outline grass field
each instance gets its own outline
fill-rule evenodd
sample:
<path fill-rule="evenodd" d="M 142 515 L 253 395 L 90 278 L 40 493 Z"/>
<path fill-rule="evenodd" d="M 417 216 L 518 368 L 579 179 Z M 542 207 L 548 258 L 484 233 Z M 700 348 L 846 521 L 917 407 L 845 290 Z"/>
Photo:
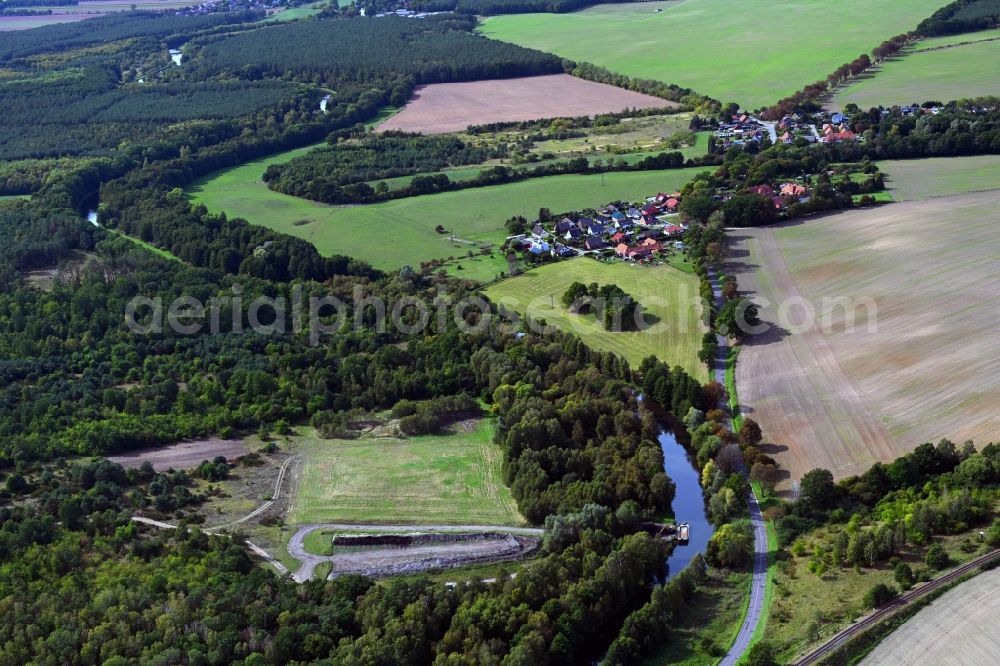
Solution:
<path fill-rule="evenodd" d="M 885 639 L 860 663 L 864 666 L 876 666 L 881 664 L 950 663 L 983 664 L 994 663 L 997 657 L 996 619 L 1000 614 L 1000 569 L 994 569 L 980 574 L 946 593 L 923 609 Z"/>
<path fill-rule="evenodd" d="M 459 424 L 452 434 L 394 439 L 325 440 L 310 434 L 296 439 L 296 449 L 302 457 L 301 474 L 289 520 L 293 524 L 330 522 L 379 523 L 482 524 L 517 525 L 525 523 L 501 477 L 501 453 L 492 440 L 493 422 L 485 420 L 474 423 L 468 432 Z"/>
<path fill-rule="evenodd" d="M 767 105 L 826 76 L 842 64 L 870 50 L 889 37 L 914 29 L 919 21 L 947 2 L 943 0 L 845 0 L 833 6 L 821 0 L 793 0 L 776 5 L 765 0 L 689 0 L 681 1 L 602 5 L 567 14 L 522 14 L 486 18 L 481 32 L 491 37 L 551 52 L 574 60 L 591 62 L 633 77 L 651 78 L 681 85 L 725 102 L 734 101 L 751 108 Z"/>
<path fill-rule="evenodd" d="M 362 206 L 336 207 L 271 191 L 260 179 L 268 164 L 284 162 L 309 149 L 303 148 L 261 159 L 215 173 L 192 184 L 187 191 L 193 201 L 205 204 L 210 211 L 226 213 L 312 242 L 323 255 L 342 253 L 364 260 L 379 268 L 389 269 L 439 258 L 462 257 L 479 243 L 500 243 L 507 234 L 503 225 L 508 218 L 521 214 L 533 220 L 541 206 L 560 212 L 599 206 L 616 199 L 639 199 L 659 191 L 675 191 L 703 168 L 582 175 L 553 176 L 494 186 L 408 198 Z M 450 241 L 448 236 L 433 231 L 439 223 L 466 243 Z M 498 265 L 494 257 L 489 270 Z M 496 278 L 491 271 L 484 279 Z"/>
<path fill-rule="evenodd" d="M 979 96 L 1000 94 L 1000 41 L 995 34 L 989 41 L 976 41 L 953 46 L 928 46 L 921 42 L 904 54 L 880 64 L 873 72 L 837 92 L 830 107 L 839 109 L 850 102 L 864 109 L 880 105 L 889 106 L 897 104 L 920 103 L 929 100 L 946 101 Z M 973 39 L 977 33 L 958 36 Z"/>
<path fill-rule="evenodd" d="M 885 161 L 877 163 L 879 168 L 885 175 L 888 192 L 894 200 L 903 201 L 921 199 L 994 189 L 1000 189 L 1000 156 L 994 155 Z"/>
<path fill-rule="evenodd" d="M 743 410 L 761 424 L 765 440 L 775 445 L 770 453 L 795 481 L 813 467 L 829 468 L 838 478 L 862 472 L 876 461 L 888 461 L 926 441 L 973 439 L 982 444 L 1000 437 L 1000 423 L 994 418 L 1000 406 L 1000 356 L 996 352 L 994 331 L 1000 294 L 988 286 L 1000 282 L 1000 263 L 995 261 L 1000 232 L 993 212 L 1000 203 L 1000 191 L 893 204 L 872 210 L 855 211 L 772 227 L 730 232 L 731 254 L 728 270 L 761 305 L 761 319 L 777 326 L 743 344 L 735 377 Z M 813 326 L 804 325 L 803 306 L 789 307 L 790 298 L 804 299 L 816 313 Z M 842 303 L 824 318 L 823 311 L 841 298 L 849 299 L 854 317 L 853 331 Z"/>
<path fill-rule="evenodd" d="M 593 348 L 623 355 L 634 367 L 651 354 L 672 365 L 678 364 L 701 380 L 708 380 L 708 369 L 697 358 L 704 329 L 699 318 L 697 277 L 666 266 L 646 267 L 619 261 L 606 263 L 587 258 L 578 258 L 539 267 L 488 287 L 486 293 L 492 301 L 520 313 L 526 313 L 534 319 L 545 319 L 547 323 L 577 334 Z M 634 297 L 658 321 L 645 331 L 608 332 L 592 316 L 572 314 L 560 304 L 560 298 L 570 284 L 577 281 L 583 283 L 615 284 Z"/>
<path fill-rule="evenodd" d="M 862 603 L 864 592 L 879 582 L 895 586 L 892 568 L 884 564 L 876 568 L 828 566 L 821 577 L 808 569 L 815 543 L 828 544 L 831 527 L 824 527 L 801 538 L 805 546 L 805 554 L 790 559 L 779 565 L 775 581 L 775 591 L 764 639 L 777 646 L 779 653 L 778 663 L 794 663 L 794 658 L 814 648 L 864 614 Z M 974 558 L 982 543 L 976 530 L 962 534 L 935 539 L 948 553 L 953 567 Z M 897 555 L 915 570 L 925 568 L 922 560 L 927 548 L 910 544 Z M 886 664 L 950 663 L 955 664 L 986 664 L 990 661 L 947 661 L 919 660 L 913 661 L 888 659 L 869 663 Z M 925 624 L 921 629 L 927 633 L 929 641 L 938 640 L 937 633 Z M 821 545 L 824 552 L 829 553 L 829 545 Z M 824 537 L 822 542 L 815 537 Z"/>

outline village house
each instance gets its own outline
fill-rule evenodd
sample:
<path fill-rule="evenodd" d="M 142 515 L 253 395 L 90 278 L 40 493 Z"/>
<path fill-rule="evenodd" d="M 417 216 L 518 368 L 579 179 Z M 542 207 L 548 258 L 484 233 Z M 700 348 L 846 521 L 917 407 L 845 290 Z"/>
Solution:
<path fill-rule="evenodd" d="M 601 237 L 597 236 L 589 236 L 584 243 L 587 250 L 599 250 L 607 248 L 608 244 Z"/>
<path fill-rule="evenodd" d="M 532 229 L 532 234 L 535 238 L 542 239 L 549 237 L 550 233 L 546 230 L 537 222 Z"/>
<path fill-rule="evenodd" d="M 555 229 L 555 233 L 559 235 L 563 235 L 570 229 L 575 227 L 575 222 L 568 218 L 564 218 L 556 224 Z"/>

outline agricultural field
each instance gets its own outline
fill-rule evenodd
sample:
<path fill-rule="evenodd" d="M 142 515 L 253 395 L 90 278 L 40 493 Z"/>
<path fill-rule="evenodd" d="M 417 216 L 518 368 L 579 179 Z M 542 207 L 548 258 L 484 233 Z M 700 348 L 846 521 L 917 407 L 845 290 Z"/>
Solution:
<path fill-rule="evenodd" d="M 406 439 L 386 438 L 364 438 L 353 440 L 324 440 L 312 434 L 295 438 L 294 446 L 302 459 L 295 497 L 289 517 L 289 523 L 302 524 L 330 522 L 351 523 L 402 523 L 516 525 L 525 523 L 501 477 L 501 453 L 492 440 L 494 425 L 489 419 L 457 423 L 450 434 L 411 437 Z"/>
<path fill-rule="evenodd" d="M 840 478 L 861 472 L 877 461 L 888 461 L 926 441 L 950 440 L 988 442 L 1000 437 L 1000 423 L 994 418 L 1000 406 L 1000 360 L 993 341 L 999 295 L 984 286 L 1000 280 L 1000 265 L 994 260 L 1000 234 L 992 213 L 1000 202 L 999 191 L 896 204 L 873 210 L 855 211 L 765 228 L 732 231 L 728 270 L 761 306 L 761 319 L 775 326 L 745 343 L 736 369 L 736 381 L 743 410 L 760 423 L 771 454 L 797 481 L 809 469 L 824 467 Z M 806 308 L 791 299 L 804 299 L 816 313 L 814 326 L 804 326 Z M 850 298 L 853 318 L 835 300 Z"/>
<path fill-rule="evenodd" d="M 782 4 L 779 12 L 765 0 L 692 0 L 600 5 L 569 14 L 522 14 L 487 18 L 480 30 L 490 37 L 548 51 L 574 60 L 590 62 L 633 77 L 650 78 L 680 85 L 725 102 L 734 101 L 751 109 L 770 104 L 833 72 L 836 68 L 894 35 L 914 29 L 919 20 L 947 3 L 943 0 L 906 0 L 902 2 L 847 0 L 833 7 L 821 0 L 796 0 Z"/>
<path fill-rule="evenodd" d="M 944 101 L 980 96 L 1000 94 L 1000 30 L 988 31 L 989 37 L 980 37 L 975 33 L 922 41 L 899 56 L 883 62 L 869 74 L 836 92 L 830 107 L 840 110 L 851 102 L 864 109 L 880 105 L 888 106 L 933 100 Z M 939 39 L 948 41 L 938 44 Z"/>
<path fill-rule="evenodd" d="M 25 9 L 40 11 L 50 10 L 52 14 L 28 16 L 0 16 L 0 31 L 22 30 L 60 23 L 74 22 L 110 13 L 130 11 L 158 11 L 181 8 L 197 4 L 197 0 L 137 0 L 133 2 L 118 0 L 100 0 L 82 1 L 75 5 L 57 5 L 58 0 L 54 0 L 53 6 L 26 7 Z"/>
<path fill-rule="evenodd" d="M 542 177 L 514 183 L 413 197 L 360 206 L 333 206 L 270 191 L 260 178 L 269 164 L 288 160 L 308 149 L 299 149 L 217 172 L 192 184 L 186 191 L 193 201 L 205 204 L 210 211 L 224 213 L 310 241 L 323 255 L 348 254 L 382 269 L 394 269 L 406 264 L 415 265 L 434 259 L 464 256 L 479 249 L 480 243 L 499 244 L 505 237 L 504 221 L 516 215 L 534 218 L 542 206 L 561 212 L 599 206 L 616 199 L 638 199 L 659 191 L 675 191 L 703 168 Z M 473 279 L 495 279 L 492 261 L 489 274 L 456 273 Z M 438 234 L 434 228 L 440 223 L 450 234 Z"/>
<path fill-rule="evenodd" d="M 636 368 L 644 358 L 653 355 L 671 365 L 681 365 L 687 372 L 707 382 L 708 370 L 697 356 L 705 329 L 700 320 L 697 277 L 668 266 L 649 267 L 618 261 L 606 263 L 587 258 L 577 258 L 534 268 L 516 277 L 493 284 L 484 291 L 490 300 L 509 309 L 579 335 L 583 341 L 595 349 L 614 352 L 623 356 Z M 591 316 L 570 313 L 560 302 L 561 296 L 573 282 L 615 284 L 637 300 L 655 322 L 645 331 L 608 331 Z"/>
<path fill-rule="evenodd" d="M 864 666 L 876 666 L 882 664 L 946 663 L 987 664 L 995 662 L 999 648 L 996 633 L 996 619 L 1000 614 L 1000 569 L 993 569 L 978 575 L 946 593 L 919 612 L 882 641 L 860 663 Z"/>
<path fill-rule="evenodd" d="M 381 131 L 396 130 L 432 134 L 460 131 L 471 125 L 567 116 L 571 117 L 621 111 L 631 108 L 639 109 L 677 107 L 677 103 L 604 84 L 588 81 L 565 74 L 505 79 L 434 84 L 418 87 L 404 109 L 378 127 Z"/>
<path fill-rule="evenodd" d="M 993 155 L 955 157 L 883 161 L 878 163 L 878 167 L 886 176 L 887 190 L 894 200 L 903 201 L 981 191 L 1000 188 L 1000 156 Z"/>

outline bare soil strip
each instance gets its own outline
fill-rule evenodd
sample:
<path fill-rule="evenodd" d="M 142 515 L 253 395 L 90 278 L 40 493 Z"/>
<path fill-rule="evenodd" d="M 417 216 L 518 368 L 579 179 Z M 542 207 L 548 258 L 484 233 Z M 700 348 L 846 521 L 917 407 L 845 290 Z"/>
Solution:
<path fill-rule="evenodd" d="M 860 304 L 864 298 L 876 306 L 870 331 L 868 310 L 856 306 L 853 331 L 845 308 L 834 308 L 827 325 L 801 329 L 803 307 L 790 308 L 792 321 L 748 341 L 737 364 L 737 384 L 744 411 L 761 424 L 770 452 L 795 480 L 814 467 L 829 468 L 838 478 L 862 472 L 878 460 L 887 461 L 925 441 L 974 439 L 982 445 L 1000 436 L 1000 361 L 995 338 L 1000 300 L 1000 262 L 995 261 L 1000 235 L 994 212 L 1000 203 L 1000 192 L 994 191 L 897 204 L 874 210 L 849 212 L 765 228 L 732 230 L 728 272 L 737 276 L 741 289 L 765 304 L 760 313 L 764 322 L 778 323 L 779 308 L 791 298 L 802 299 L 822 314 L 824 301 L 844 296 Z"/>
<path fill-rule="evenodd" d="M 108 459 L 127 468 L 136 468 L 149 461 L 157 472 L 172 468 L 177 469 L 188 469 L 196 467 L 205 460 L 211 460 L 219 455 L 230 459 L 237 458 L 247 454 L 247 450 L 242 441 L 211 438 L 203 440 L 176 443 L 168 446 L 142 449 L 114 456 L 108 456 Z"/>
<path fill-rule="evenodd" d="M 673 108 L 679 106 L 674 102 L 608 85 L 584 80 L 565 74 L 467 82 L 434 84 L 418 87 L 410 101 L 403 110 L 377 127 L 378 131 L 395 130 L 433 134 L 461 131 L 471 125 L 617 112 L 630 108 Z"/>

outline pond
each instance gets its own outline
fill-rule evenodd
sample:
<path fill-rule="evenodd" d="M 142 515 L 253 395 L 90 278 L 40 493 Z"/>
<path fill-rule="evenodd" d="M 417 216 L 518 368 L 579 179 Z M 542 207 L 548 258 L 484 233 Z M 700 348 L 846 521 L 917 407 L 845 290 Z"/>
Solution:
<path fill-rule="evenodd" d="M 667 561 L 669 577 L 684 569 L 696 554 L 705 552 L 707 544 L 715 529 L 708 518 L 701 488 L 699 472 L 683 446 L 672 431 L 664 428 L 658 438 L 663 452 L 665 473 L 674 481 L 676 490 L 672 505 L 675 520 L 679 523 L 684 521 L 690 525 L 690 536 L 688 544 L 677 544 Z"/>

